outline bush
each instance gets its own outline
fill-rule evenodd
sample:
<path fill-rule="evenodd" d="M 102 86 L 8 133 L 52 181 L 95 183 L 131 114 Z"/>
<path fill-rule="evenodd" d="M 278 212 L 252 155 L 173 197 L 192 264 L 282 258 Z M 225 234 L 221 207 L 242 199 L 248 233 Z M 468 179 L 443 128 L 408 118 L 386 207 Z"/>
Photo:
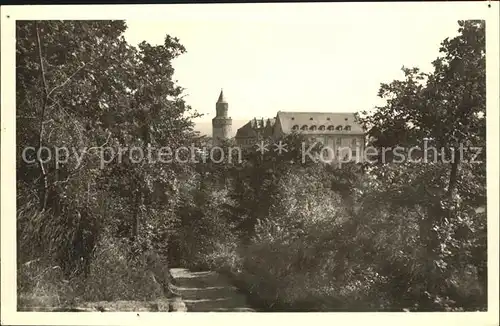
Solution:
<path fill-rule="evenodd" d="M 347 285 L 336 282 L 336 262 L 332 259 L 336 252 L 335 234 L 340 232 L 342 226 L 347 220 L 346 210 L 337 194 L 325 187 L 320 176 L 306 171 L 296 171 L 296 173 L 284 175 L 279 183 L 278 192 L 274 194 L 269 216 L 262 217 L 257 223 L 255 236 L 244 252 L 243 266 L 244 272 L 253 275 L 250 286 L 253 292 L 263 300 L 280 306 L 284 309 L 305 310 L 323 310 L 326 304 L 329 309 L 339 308 L 340 298 L 355 297 L 352 293 L 345 295 L 338 289 Z"/>
<path fill-rule="evenodd" d="M 86 255 L 87 261 L 83 262 L 83 257 L 79 258 L 82 262 L 73 264 L 71 269 L 65 268 L 58 263 L 66 251 L 64 246 L 69 245 L 71 241 L 61 241 L 73 233 L 72 229 L 61 225 L 57 225 L 57 221 L 64 222 L 61 217 L 55 216 L 46 211 L 40 212 L 30 202 L 18 209 L 18 256 L 25 260 L 18 260 L 18 291 L 19 299 L 18 304 L 21 309 L 67 307 L 86 301 L 143 300 L 155 300 L 164 296 L 162 281 L 170 281 L 157 275 L 168 271 L 168 265 L 160 262 L 151 263 L 146 254 L 136 246 L 132 246 L 128 239 L 116 238 L 104 232 L 92 252 Z M 87 266 L 87 273 L 82 272 Z"/>
<path fill-rule="evenodd" d="M 148 265 L 146 255 L 141 255 L 134 259 L 130 259 L 133 255 L 131 252 L 129 244 L 122 240 L 112 239 L 103 239 L 98 246 L 93 260 L 90 267 L 90 272 L 89 276 L 82 285 L 82 299 L 85 301 L 105 301 L 128 300 L 141 300 L 148 301 L 157 299 L 163 297 L 163 290 L 158 277 L 154 274 L 153 267 Z"/>
<path fill-rule="evenodd" d="M 17 274 L 18 296 L 18 309 L 23 310 L 27 309 L 46 308 L 52 308 L 58 306 L 70 306 L 76 303 L 76 299 L 71 280 L 66 280 L 60 266 L 54 265 L 49 262 L 38 259 L 27 262 L 18 266 Z"/>

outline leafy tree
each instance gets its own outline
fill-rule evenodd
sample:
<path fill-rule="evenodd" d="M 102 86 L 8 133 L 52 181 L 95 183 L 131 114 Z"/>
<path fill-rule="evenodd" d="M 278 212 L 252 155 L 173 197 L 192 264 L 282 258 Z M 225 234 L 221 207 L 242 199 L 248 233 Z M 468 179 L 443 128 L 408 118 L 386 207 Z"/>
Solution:
<path fill-rule="evenodd" d="M 23 214 L 26 218 L 19 221 L 20 258 L 28 260 L 37 256 L 55 256 L 69 274 L 83 261 L 83 269 L 88 273 L 93 253 L 99 241 L 108 236 L 128 237 L 132 240 L 132 247 L 140 250 L 161 247 L 172 232 L 177 189 L 177 175 L 188 168 L 182 164 L 154 162 L 160 147 L 168 146 L 175 150 L 178 146 L 190 143 L 195 135 L 191 118 L 198 115 L 183 100 L 183 90 L 173 79 L 172 60 L 186 51 L 178 40 L 167 35 L 164 44 L 155 46 L 142 42 L 138 48 L 128 45 L 123 36 L 127 25 L 122 21 L 21 21 L 16 25 L 17 41 L 17 147 L 18 155 L 17 166 L 19 190 L 17 207 L 33 207 L 33 198 L 37 198 L 37 213 Z M 57 165 L 54 155 L 56 148 L 66 148 L 60 151 L 62 163 Z M 145 159 L 149 150 L 154 161 L 134 157 L 142 149 Z M 43 151 L 40 158 L 35 153 L 45 146 L 52 152 Z M 34 147 L 33 151 L 24 151 L 30 146 Z M 22 159 L 23 152 L 27 159 Z"/>
<path fill-rule="evenodd" d="M 366 198 L 376 195 L 367 206 L 371 208 L 378 201 L 387 207 L 410 209 L 405 218 L 413 217 L 418 224 L 420 246 L 427 249 L 421 255 L 426 262 L 421 272 L 426 277 L 422 280 L 426 285 L 425 293 L 431 293 L 427 305 L 431 304 L 437 293 L 451 293 L 449 281 L 454 271 L 472 263 L 477 269 L 480 281 L 485 289 L 486 233 L 485 216 L 476 212 L 477 207 L 485 206 L 485 93 L 485 42 L 484 21 L 459 21 L 459 35 L 452 39 L 445 39 L 440 47 L 441 56 L 433 62 L 434 71 L 428 74 L 422 73 L 416 68 L 403 68 L 405 80 L 382 84 L 379 95 L 387 100 L 387 105 L 377 108 L 373 114 L 358 118 L 367 130 L 371 145 L 380 149 L 385 148 L 420 146 L 425 143 L 436 148 L 437 152 L 420 151 L 417 163 L 405 162 L 399 165 L 394 156 L 380 158 L 379 163 L 393 162 L 389 165 L 373 166 L 369 173 L 373 178 Z M 474 155 L 474 147 L 481 147 L 483 152 L 477 159 L 480 163 L 471 162 Z M 476 257 L 470 255 L 465 252 L 475 252 Z"/>

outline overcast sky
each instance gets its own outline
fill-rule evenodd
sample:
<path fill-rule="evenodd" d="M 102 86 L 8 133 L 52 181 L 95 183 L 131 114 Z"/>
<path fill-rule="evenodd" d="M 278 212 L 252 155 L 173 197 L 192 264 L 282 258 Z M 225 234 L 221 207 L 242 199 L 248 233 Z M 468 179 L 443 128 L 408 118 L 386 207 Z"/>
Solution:
<path fill-rule="evenodd" d="M 165 10 L 164 19 L 147 20 L 145 16 L 137 20 L 127 20 L 128 30 L 124 36 L 133 45 L 145 40 L 153 44 L 162 44 L 166 33 L 179 38 L 188 51 L 174 61 L 175 77 L 186 90 L 188 104 L 206 115 L 201 121 L 210 121 L 215 114 L 215 103 L 222 87 L 229 104 L 229 114 L 235 119 L 250 119 L 254 117 L 274 117 L 277 111 L 312 111 L 351 112 L 368 109 L 380 103 L 377 96 L 380 83 L 402 77 L 401 66 L 416 66 L 429 72 L 431 63 L 438 55 L 439 45 L 442 40 L 457 34 L 457 19 L 472 18 L 466 7 L 457 5 L 454 11 L 442 3 L 326 3 L 303 3 L 299 4 L 220 4 L 171 6 L 170 10 Z"/>

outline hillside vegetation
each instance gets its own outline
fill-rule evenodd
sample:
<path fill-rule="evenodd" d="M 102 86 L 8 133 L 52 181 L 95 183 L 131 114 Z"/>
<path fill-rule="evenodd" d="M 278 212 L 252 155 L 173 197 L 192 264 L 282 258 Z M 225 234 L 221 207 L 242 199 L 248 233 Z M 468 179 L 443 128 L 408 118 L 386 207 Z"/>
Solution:
<path fill-rule="evenodd" d="M 288 149 L 287 153 L 244 151 L 242 162 L 150 162 L 129 156 L 131 148 L 152 148 L 200 145 L 205 141 L 193 131 L 193 120 L 199 116 L 183 99 L 183 90 L 173 79 L 172 60 L 186 51 L 178 39 L 166 35 L 164 44 L 154 46 L 144 42 L 134 48 L 122 38 L 127 25 L 121 21 L 18 21 L 17 26 L 17 214 L 18 292 L 21 305 L 71 305 L 86 301 L 153 300 L 163 297 L 170 281 L 168 266 L 216 270 L 231 276 L 247 294 L 269 310 L 332 311 L 436 311 L 485 310 L 487 294 L 486 237 L 486 204 L 486 181 L 485 34 L 483 21 L 459 21 L 459 36 L 443 41 L 432 73 L 424 73 L 415 68 L 403 68 L 405 79 L 381 84 L 380 95 L 387 105 L 359 114 L 359 121 L 367 130 L 368 145 L 378 149 L 429 145 L 444 150 L 435 156 L 420 153 L 421 161 L 397 161 L 393 156 L 379 157 L 372 162 L 345 164 L 340 168 L 302 160 L 300 135 L 290 134 L 283 139 Z M 38 158 L 35 152 L 42 148 L 68 148 L 58 162 L 44 149 Z M 123 160 L 112 159 L 119 148 L 124 149 Z M 462 144 L 466 153 L 450 162 Z M 473 162 L 474 147 L 483 148 Z"/>

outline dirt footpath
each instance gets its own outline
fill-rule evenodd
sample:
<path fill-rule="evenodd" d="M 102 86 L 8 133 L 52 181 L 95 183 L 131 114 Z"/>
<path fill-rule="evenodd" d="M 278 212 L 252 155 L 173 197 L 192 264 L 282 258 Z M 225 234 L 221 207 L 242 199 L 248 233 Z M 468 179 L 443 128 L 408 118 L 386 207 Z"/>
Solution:
<path fill-rule="evenodd" d="M 176 290 L 182 296 L 182 300 L 185 304 L 188 312 L 253 312 L 256 311 L 249 306 L 244 295 L 235 288 L 226 277 L 216 272 L 211 271 L 197 272 L 192 272 L 187 269 L 177 268 L 170 269 L 172 276 L 176 281 Z"/>

